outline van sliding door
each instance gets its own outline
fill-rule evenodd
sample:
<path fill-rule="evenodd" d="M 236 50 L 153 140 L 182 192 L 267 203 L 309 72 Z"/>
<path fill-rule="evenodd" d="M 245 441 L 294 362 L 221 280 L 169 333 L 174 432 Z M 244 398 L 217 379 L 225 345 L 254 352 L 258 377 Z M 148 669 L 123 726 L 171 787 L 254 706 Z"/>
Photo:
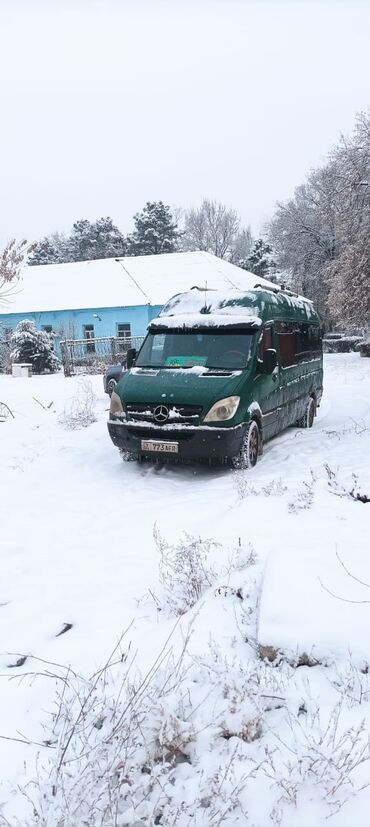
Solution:
<path fill-rule="evenodd" d="M 262 368 L 264 355 L 265 351 L 271 348 L 276 348 L 275 334 L 273 323 L 264 326 L 258 348 L 257 357 L 256 390 L 255 396 L 260 406 L 262 413 L 262 421 L 263 437 L 265 441 L 277 433 L 279 429 L 280 390 L 279 367 L 276 368 L 272 374 L 264 374 Z"/>
<path fill-rule="evenodd" d="M 315 390 L 317 382 L 317 370 L 315 358 L 315 354 L 311 352 L 310 335 L 311 326 L 306 324 L 290 322 L 277 322 L 276 327 L 280 367 L 281 402 L 280 425 L 281 430 L 295 423 L 304 413 L 309 395 Z"/>

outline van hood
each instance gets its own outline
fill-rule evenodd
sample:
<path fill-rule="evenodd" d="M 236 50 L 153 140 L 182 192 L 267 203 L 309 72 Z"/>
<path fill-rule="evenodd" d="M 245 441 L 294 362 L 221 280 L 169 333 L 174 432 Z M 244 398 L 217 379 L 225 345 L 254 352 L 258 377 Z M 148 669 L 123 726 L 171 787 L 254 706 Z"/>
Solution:
<path fill-rule="evenodd" d="M 157 404 L 161 402 L 171 404 L 190 404 L 199 405 L 208 410 L 214 402 L 231 395 L 237 395 L 239 388 L 244 381 L 248 368 L 241 371 L 213 371 L 198 367 L 186 369 L 159 369 L 133 368 L 124 375 L 116 387 L 116 391 L 124 404 L 140 403 Z"/>

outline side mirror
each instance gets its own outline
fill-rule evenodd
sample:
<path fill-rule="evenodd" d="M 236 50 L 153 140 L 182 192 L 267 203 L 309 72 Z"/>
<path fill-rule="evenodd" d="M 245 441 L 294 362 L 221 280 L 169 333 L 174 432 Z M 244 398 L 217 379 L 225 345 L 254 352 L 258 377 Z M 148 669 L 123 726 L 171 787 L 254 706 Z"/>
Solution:
<path fill-rule="evenodd" d="M 266 374 L 272 374 L 274 370 L 277 366 L 277 354 L 276 349 L 272 348 L 268 348 L 264 353 L 263 360 L 263 372 Z"/>
<path fill-rule="evenodd" d="M 130 348 L 127 350 L 126 363 L 126 369 L 128 370 L 134 365 L 137 354 L 137 352 L 135 348 Z"/>

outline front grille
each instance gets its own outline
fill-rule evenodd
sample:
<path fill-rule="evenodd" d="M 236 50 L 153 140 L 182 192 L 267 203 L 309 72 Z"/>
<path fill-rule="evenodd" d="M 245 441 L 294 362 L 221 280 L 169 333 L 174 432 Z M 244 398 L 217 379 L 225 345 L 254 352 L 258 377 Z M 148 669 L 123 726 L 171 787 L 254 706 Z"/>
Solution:
<path fill-rule="evenodd" d="M 143 404 L 135 403 L 127 404 L 125 409 L 128 421 L 138 422 L 138 421 L 169 425 L 173 424 L 198 425 L 203 410 L 202 406 L 177 404 L 172 403 L 170 404 L 161 402 L 157 403 Z M 167 419 L 162 418 L 158 420 L 155 416 L 155 410 L 159 408 L 166 408 L 169 414 Z"/>

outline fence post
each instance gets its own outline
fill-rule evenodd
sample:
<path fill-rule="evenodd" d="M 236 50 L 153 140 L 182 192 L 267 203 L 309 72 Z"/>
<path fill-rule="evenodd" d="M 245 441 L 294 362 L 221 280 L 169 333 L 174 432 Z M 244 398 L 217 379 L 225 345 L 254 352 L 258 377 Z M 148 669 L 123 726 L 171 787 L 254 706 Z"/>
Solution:
<path fill-rule="evenodd" d="M 116 342 L 114 337 L 112 337 L 110 341 L 111 342 L 111 346 L 112 362 L 116 357 Z"/>
<path fill-rule="evenodd" d="M 62 355 L 62 362 L 65 376 L 68 377 L 71 375 L 69 355 L 68 348 L 67 344 L 65 340 L 64 340 L 60 342 L 61 353 Z"/>

